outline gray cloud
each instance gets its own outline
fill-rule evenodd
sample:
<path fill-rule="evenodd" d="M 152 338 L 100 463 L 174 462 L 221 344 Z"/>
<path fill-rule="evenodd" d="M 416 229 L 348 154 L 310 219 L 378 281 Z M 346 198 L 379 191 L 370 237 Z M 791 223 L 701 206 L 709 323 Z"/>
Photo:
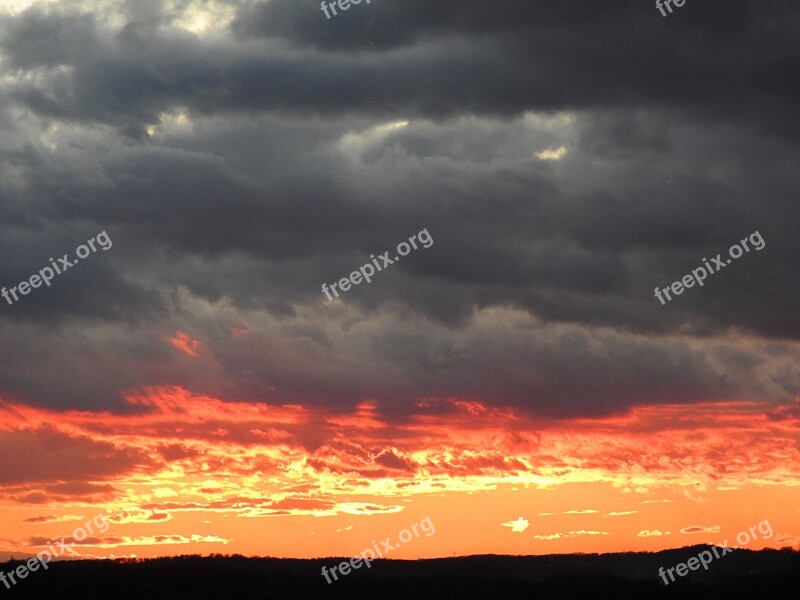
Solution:
<path fill-rule="evenodd" d="M 0 299 L 1 396 L 43 405 L 128 410 L 120 394 L 149 385 L 178 385 L 228 398 L 350 405 L 369 397 L 398 414 L 410 411 L 412 398 L 463 396 L 552 414 L 600 414 L 643 402 L 693 401 L 741 397 L 781 403 L 798 394 L 800 269 L 797 265 L 797 132 L 797 8 L 771 1 L 688 5 L 666 20 L 649 3 L 509 2 L 490 10 L 479 2 L 376 2 L 327 21 L 314 3 L 235 3 L 232 24 L 202 36 L 180 28 L 160 2 L 76 12 L 67 8 L 36 9 L 0 19 L 2 53 L 0 171 L 0 283 L 11 287 L 104 228 L 115 242 L 113 246 L 10 307 Z M 425 227 L 436 242 L 344 295 L 344 305 L 326 303 L 319 285 L 337 280 Z M 663 307 L 652 289 L 666 286 L 757 229 L 766 241 L 765 250 L 751 253 Z M 186 358 L 165 341 L 177 331 L 187 331 L 205 345 L 201 358 Z"/>

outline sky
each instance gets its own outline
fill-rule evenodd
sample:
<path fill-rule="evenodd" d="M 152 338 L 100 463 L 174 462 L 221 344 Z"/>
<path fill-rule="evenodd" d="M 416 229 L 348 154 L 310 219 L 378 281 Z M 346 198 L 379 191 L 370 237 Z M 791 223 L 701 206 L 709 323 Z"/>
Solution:
<path fill-rule="evenodd" d="M 34 553 L 63 538 L 71 544 L 64 557 L 140 557 L 215 553 L 287 557 L 351 556 L 428 519 L 426 532 L 397 544 L 390 558 L 656 550 L 729 540 L 766 521 L 745 547 L 800 547 L 800 203 L 800 8 L 779 0 L 691 1 L 663 16 L 651 1 L 371 0 L 327 16 L 313 0 L 0 0 L 0 347 L 0 558 Z M 101 513 L 107 530 L 75 533 Z"/>

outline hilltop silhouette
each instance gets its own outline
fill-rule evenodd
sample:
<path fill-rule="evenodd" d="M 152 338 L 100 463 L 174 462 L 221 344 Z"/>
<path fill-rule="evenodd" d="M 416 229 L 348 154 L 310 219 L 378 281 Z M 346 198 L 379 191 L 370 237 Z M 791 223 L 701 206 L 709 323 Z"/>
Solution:
<path fill-rule="evenodd" d="M 585 598 L 608 598 L 613 600 L 663 598 L 697 599 L 766 598 L 795 598 L 800 585 L 800 553 L 791 549 L 754 551 L 742 550 L 717 562 L 707 571 L 696 571 L 666 587 L 657 577 L 658 568 L 672 566 L 687 559 L 708 546 L 697 546 L 654 553 L 632 553 L 530 556 L 519 557 L 488 555 L 411 561 L 399 560 L 376 560 L 370 569 L 360 569 L 329 585 L 321 575 L 321 568 L 346 560 L 343 556 L 303 560 L 214 555 L 143 559 L 60 561 L 51 563 L 49 570 L 32 573 L 9 590 L 0 585 L 0 594 L 7 598 L 77 600 L 215 600 L 318 599 L 425 600 L 429 598 L 545 598 L 549 600 Z M 0 570 L 8 572 L 22 562 L 0 563 Z"/>

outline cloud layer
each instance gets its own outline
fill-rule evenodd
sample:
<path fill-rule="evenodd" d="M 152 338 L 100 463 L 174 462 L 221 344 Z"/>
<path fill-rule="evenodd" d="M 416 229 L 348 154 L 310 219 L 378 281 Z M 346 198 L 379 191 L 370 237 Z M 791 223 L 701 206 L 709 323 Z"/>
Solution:
<path fill-rule="evenodd" d="M 800 8 L 777 0 L 703 0 L 663 18 L 651 3 L 445 0 L 376 0 L 326 20 L 317 3 L 292 0 L 19 1 L 2 3 L 0 23 L 0 286 L 10 289 L 103 230 L 114 244 L 10 305 L 0 298 L 0 448 L 17 458 L 0 466 L 0 495 L 24 506 L 114 500 L 176 468 L 182 489 L 175 499 L 166 483 L 154 497 L 120 504 L 127 519 L 166 522 L 194 509 L 248 516 L 394 514 L 403 508 L 369 483 L 388 478 L 394 491 L 419 487 L 431 475 L 448 491 L 482 490 L 546 464 L 538 477 L 598 480 L 632 490 L 693 475 L 703 491 L 717 485 L 784 484 L 797 475 L 780 461 L 796 459 L 800 392 L 799 134 Z M 239 477 L 299 468 L 326 492 L 331 477 L 354 497 L 316 496 L 305 489 L 263 499 L 251 482 L 236 491 L 205 480 L 203 468 Z M 434 241 L 332 302 L 320 290 L 425 228 Z M 766 243 L 663 306 L 653 294 L 757 231 Z M 576 503 L 567 519 L 595 510 L 598 522 L 535 531 L 539 536 L 606 537 L 605 522 L 626 522 L 636 510 L 597 510 Z M 629 537 L 659 537 L 692 523 L 637 523 Z M 166 545 L 229 537 L 182 530 L 155 541 Z M 520 534 L 530 523 L 515 510 L 492 521 Z M 670 436 L 688 421 L 698 426 L 680 440 Z M 357 498 L 360 478 L 375 497 Z M 46 526 L 57 511 L 42 510 L 40 523 Z"/>

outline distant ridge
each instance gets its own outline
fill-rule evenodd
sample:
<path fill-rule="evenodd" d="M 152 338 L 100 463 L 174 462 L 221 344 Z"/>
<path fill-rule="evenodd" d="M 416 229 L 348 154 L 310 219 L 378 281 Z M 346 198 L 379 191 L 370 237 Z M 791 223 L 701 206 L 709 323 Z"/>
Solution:
<path fill-rule="evenodd" d="M 709 547 L 700 545 L 651 553 L 576 554 L 566 555 L 520 556 L 485 555 L 419 560 L 376 560 L 368 570 L 362 568 L 329 585 L 321 575 L 321 566 L 339 564 L 345 557 L 304 559 L 251 558 L 235 555 L 189 556 L 149 559 L 63 561 L 51 564 L 47 572 L 32 573 L 17 585 L 9 597 L 41 600 L 45 598 L 92 600 L 163 599 L 210 600 L 329 599 L 409 600 L 486 598 L 490 599 L 543 598 L 549 600 L 585 598 L 643 599 L 658 598 L 700 599 L 765 598 L 795 598 L 800 585 L 800 553 L 791 549 L 751 551 L 743 549 L 714 562 L 708 571 L 695 571 L 666 587 L 657 576 L 658 567 L 671 567 Z M 0 569 L 8 573 L 16 564 L 0 564 Z"/>

